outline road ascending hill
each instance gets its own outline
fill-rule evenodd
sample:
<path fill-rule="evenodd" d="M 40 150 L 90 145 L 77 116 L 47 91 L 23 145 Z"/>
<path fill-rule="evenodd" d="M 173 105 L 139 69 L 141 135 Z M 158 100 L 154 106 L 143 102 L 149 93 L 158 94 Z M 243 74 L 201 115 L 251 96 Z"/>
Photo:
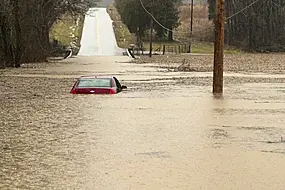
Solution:
<path fill-rule="evenodd" d="M 83 29 L 81 43 L 81 47 L 78 55 L 83 56 L 101 56 L 108 55 L 106 56 L 122 55 L 122 49 L 118 48 L 114 32 L 111 18 L 107 12 L 106 8 L 91 8 L 86 15 Z"/>

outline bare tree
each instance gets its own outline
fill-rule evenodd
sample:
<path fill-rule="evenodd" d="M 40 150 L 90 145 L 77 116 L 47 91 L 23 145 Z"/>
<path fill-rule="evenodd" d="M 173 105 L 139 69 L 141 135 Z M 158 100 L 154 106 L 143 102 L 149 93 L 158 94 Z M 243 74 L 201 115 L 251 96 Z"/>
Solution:
<path fill-rule="evenodd" d="M 63 15 L 67 13 L 71 14 L 73 16 L 81 15 L 85 13 L 89 7 L 93 5 L 98 0 L 27 0 L 23 1 L 17 0 L 4 0 L 0 5 L 0 60 L 1 66 L 14 67 L 20 67 L 21 62 L 30 62 L 45 61 L 50 52 L 50 45 L 49 32 L 54 23 Z"/>

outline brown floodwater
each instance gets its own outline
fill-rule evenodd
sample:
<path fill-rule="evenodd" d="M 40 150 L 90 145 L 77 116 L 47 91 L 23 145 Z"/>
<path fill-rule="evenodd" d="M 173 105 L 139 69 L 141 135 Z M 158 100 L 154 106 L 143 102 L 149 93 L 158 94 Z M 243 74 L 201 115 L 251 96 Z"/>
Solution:
<path fill-rule="evenodd" d="M 147 65 L 139 65 L 132 63 L 125 57 L 80 57 L 69 61 L 42 65 L 24 65 L 24 68 L 0 71 L 0 189 L 111 189 L 180 189 L 259 189 L 284 189 L 285 185 L 285 75 L 245 74 L 227 73 L 225 79 L 225 89 L 224 96 L 213 96 L 211 92 L 211 73 L 196 73 L 170 72 Z M 68 93 L 76 77 L 91 74 L 113 74 L 129 87 L 126 91 L 112 96 L 106 95 L 72 95 Z"/>

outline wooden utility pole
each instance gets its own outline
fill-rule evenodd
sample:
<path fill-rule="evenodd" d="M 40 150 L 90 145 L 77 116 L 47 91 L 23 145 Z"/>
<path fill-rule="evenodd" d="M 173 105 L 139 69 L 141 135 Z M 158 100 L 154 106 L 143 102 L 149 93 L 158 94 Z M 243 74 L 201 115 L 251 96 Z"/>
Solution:
<path fill-rule="evenodd" d="M 191 53 L 192 40 L 193 26 L 193 14 L 194 0 L 191 0 L 191 15 L 190 30 L 190 42 L 189 49 L 189 53 Z"/>
<path fill-rule="evenodd" d="M 153 41 L 153 18 L 151 18 L 150 25 L 150 42 L 149 53 L 149 57 L 152 57 Z"/>
<path fill-rule="evenodd" d="M 224 23 L 225 19 L 224 14 L 224 8 L 225 0 L 216 0 L 216 10 L 215 29 L 215 35 L 214 54 L 214 61 L 213 80 L 213 93 L 223 93 L 223 66 L 224 46 Z"/>
<path fill-rule="evenodd" d="M 19 66 L 20 68 L 21 60 L 21 39 L 22 37 L 20 23 L 20 9 L 19 0 L 14 0 L 12 1 L 14 8 L 13 6 L 14 21 L 15 33 L 16 33 L 15 37 L 15 41 L 14 58 L 14 67 L 18 68 Z"/>
<path fill-rule="evenodd" d="M 149 49 L 150 49 L 149 53 L 149 57 L 152 57 L 153 41 L 153 26 L 154 22 L 153 24 L 154 20 L 152 16 L 151 15 L 150 26 L 150 45 Z M 154 0 L 152 0 L 152 6 L 151 10 L 152 9 L 151 13 L 153 16 L 154 4 Z"/>

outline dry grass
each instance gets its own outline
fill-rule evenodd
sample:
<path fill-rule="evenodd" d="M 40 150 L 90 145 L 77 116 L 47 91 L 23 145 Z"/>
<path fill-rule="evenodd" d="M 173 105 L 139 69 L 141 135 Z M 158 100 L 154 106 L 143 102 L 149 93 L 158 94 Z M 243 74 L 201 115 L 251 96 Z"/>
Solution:
<path fill-rule="evenodd" d="M 188 43 L 191 42 L 192 44 L 192 53 L 214 53 L 214 26 L 213 22 L 208 19 L 208 6 L 206 5 L 198 4 L 194 6 L 193 19 L 193 26 L 192 39 L 190 38 L 190 34 L 191 12 L 190 5 L 184 5 L 179 8 L 180 14 L 180 26 L 176 28 L 174 34 L 174 38 L 180 41 Z M 225 45 L 225 54 L 233 54 L 240 53 L 242 50 L 229 46 Z"/>
<path fill-rule="evenodd" d="M 192 35 L 194 43 L 203 41 L 212 42 L 213 42 L 214 38 L 214 27 L 213 22 L 208 20 L 208 6 L 204 5 L 196 5 L 194 6 L 193 19 L 193 31 Z M 190 29 L 191 15 L 190 6 L 188 5 L 184 5 L 179 8 L 180 14 L 180 23 L 181 23 L 179 27 L 175 29 L 174 37 L 179 40 L 189 42 L 190 40 Z"/>
<path fill-rule="evenodd" d="M 194 10 L 193 14 L 194 18 L 208 18 L 208 6 L 206 5 L 202 5 L 198 4 L 194 6 Z M 181 21 L 190 20 L 191 9 L 190 5 L 183 5 L 179 7 L 180 15 L 179 14 L 180 18 Z"/>

